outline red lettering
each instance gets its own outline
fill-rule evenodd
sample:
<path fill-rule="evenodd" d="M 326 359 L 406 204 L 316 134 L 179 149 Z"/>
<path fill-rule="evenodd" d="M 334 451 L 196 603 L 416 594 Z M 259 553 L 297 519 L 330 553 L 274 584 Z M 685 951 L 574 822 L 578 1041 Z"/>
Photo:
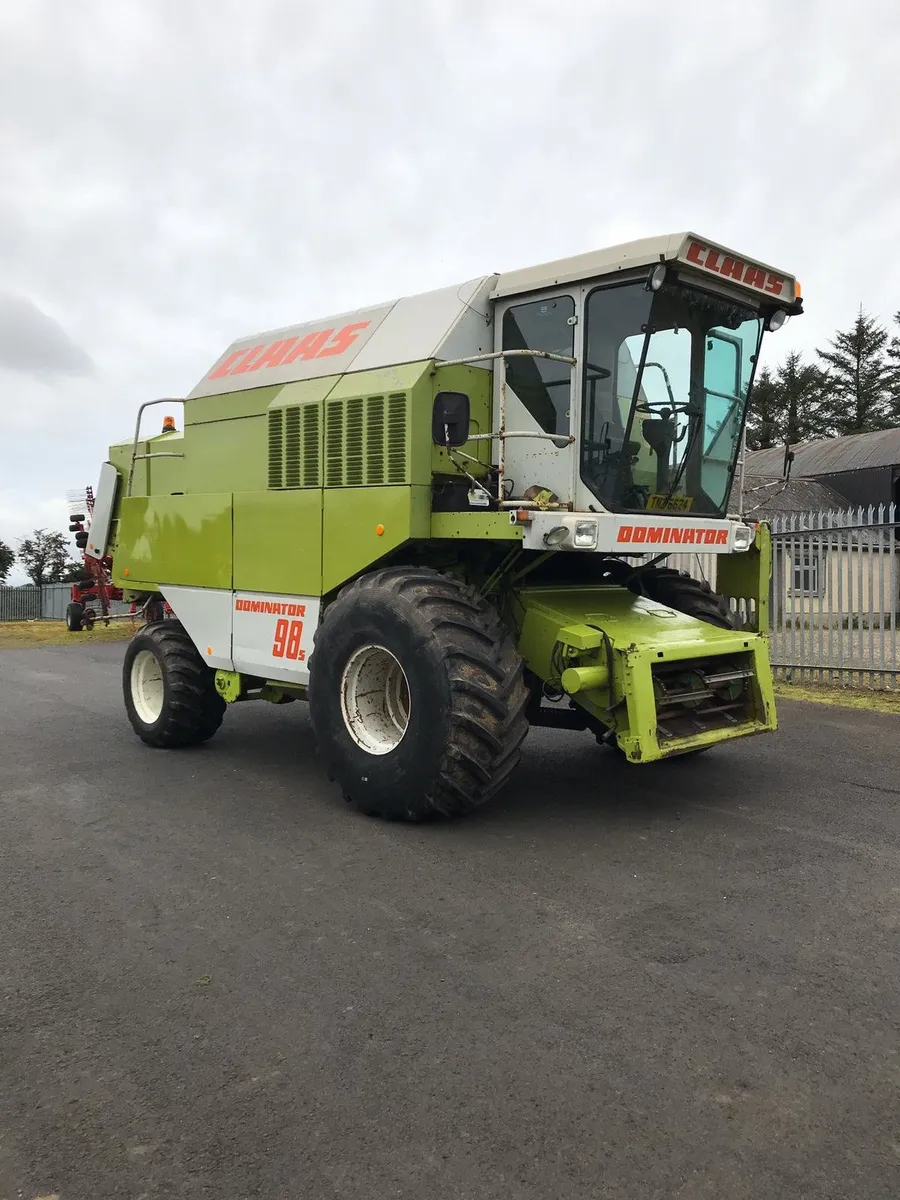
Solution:
<path fill-rule="evenodd" d="M 704 533 L 704 544 L 715 544 L 717 536 L 717 531 L 713 529 L 707 529 Z"/>
<path fill-rule="evenodd" d="M 366 321 L 345 326 L 336 333 L 333 341 L 318 353 L 316 357 L 321 357 L 344 354 L 357 338 L 359 331 L 366 329 L 370 325 L 370 321 Z"/>
<path fill-rule="evenodd" d="M 249 370 L 256 371 L 264 367 L 274 367 L 280 365 L 289 349 L 295 344 L 297 338 L 290 338 L 274 342 L 266 347 L 264 352 L 252 365 Z"/>
<path fill-rule="evenodd" d="M 290 624 L 290 630 L 286 652 L 286 657 L 293 660 L 297 660 L 301 652 L 301 641 L 303 629 L 303 622 L 294 620 Z"/>
<path fill-rule="evenodd" d="M 721 268 L 721 274 L 724 276 L 729 276 L 740 281 L 744 272 L 745 265 L 742 261 L 726 256 Z"/>
<path fill-rule="evenodd" d="M 648 529 L 646 540 L 650 543 L 658 543 L 662 541 L 663 535 L 663 527 L 652 527 Z"/>
<path fill-rule="evenodd" d="M 781 295 L 784 285 L 784 281 L 783 277 L 770 273 L 767 277 L 765 288 L 765 292 L 775 295 Z"/>
<path fill-rule="evenodd" d="M 669 531 L 671 536 L 666 538 L 666 541 L 670 541 L 676 543 L 680 543 L 683 541 L 682 530 L 679 528 L 674 528 Z"/>
<path fill-rule="evenodd" d="M 633 531 L 633 541 L 641 543 L 647 541 L 647 528 L 642 526 L 636 526 Z"/>
<path fill-rule="evenodd" d="M 745 272 L 743 282 L 748 285 L 759 289 L 764 289 L 766 278 L 766 274 L 762 269 L 748 265 Z"/>
<path fill-rule="evenodd" d="M 702 254 L 705 248 L 699 242 L 692 241 L 686 255 L 687 260 L 700 266 L 704 265 Z"/>
<path fill-rule="evenodd" d="M 706 268 L 713 271 L 718 272 L 721 270 L 721 256 L 715 251 L 710 248 L 707 252 L 705 264 Z"/>
<path fill-rule="evenodd" d="M 245 352 L 242 361 L 235 366 L 230 373 L 233 375 L 246 372 L 251 369 L 251 363 L 257 354 L 265 349 L 264 345 L 260 344 Z"/>
<path fill-rule="evenodd" d="M 727 544 L 728 540 L 728 534 L 727 530 L 718 530 L 716 536 L 716 544 Z"/>
<path fill-rule="evenodd" d="M 210 379 L 217 379 L 226 376 L 231 373 L 231 368 L 235 362 L 243 356 L 244 351 L 236 351 L 229 355 L 225 359 L 208 377 Z"/>
<path fill-rule="evenodd" d="M 289 631 L 289 622 L 281 618 L 276 624 L 274 641 L 272 651 L 272 657 L 284 658 Z"/>
<path fill-rule="evenodd" d="M 633 527 L 629 526 L 624 526 L 619 529 L 617 541 L 622 542 L 630 542 L 632 539 Z"/>
<path fill-rule="evenodd" d="M 311 333 L 302 338 L 284 359 L 284 365 L 292 363 L 299 358 L 305 361 L 316 358 L 334 332 L 331 328 Z"/>
<path fill-rule="evenodd" d="M 682 543 L 695 544 L 695 534 L 697 531 L 688 528 L 683 530 Z"/>

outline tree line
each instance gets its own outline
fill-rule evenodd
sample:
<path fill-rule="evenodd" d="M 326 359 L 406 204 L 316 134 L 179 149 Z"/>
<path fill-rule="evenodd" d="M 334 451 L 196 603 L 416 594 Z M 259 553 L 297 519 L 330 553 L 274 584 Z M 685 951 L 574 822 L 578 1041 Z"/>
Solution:
<path fill-rule="evenodd" d="M 70 582 L 85 575 L 82 564 L 72 559 L 66 535 L 61 532 L 48 531 L 44 529 L 35 529 L 30 536 L 20 538 L 17 550 L 13 549 L 0 539 L 0 584 L 4 584 L 17 561 L 32 584 L 38 586 L 60 582 Z"/>
<path fill-rule="evenodd" d="M 805 361 L 799 352 L 791 352 L 775 369 L 763 368 L 756 378 L 747 423 L 747 445 L 752 451 L 812 439 L 870 432 L 900 425 L 900 333 L 892 331 L 861 307 L 851 328 L 837 331 L 824 348 L 815 350 L 815 361 Z M 900 329 L 900 311 L 893 316 L 893 326 Z"/>

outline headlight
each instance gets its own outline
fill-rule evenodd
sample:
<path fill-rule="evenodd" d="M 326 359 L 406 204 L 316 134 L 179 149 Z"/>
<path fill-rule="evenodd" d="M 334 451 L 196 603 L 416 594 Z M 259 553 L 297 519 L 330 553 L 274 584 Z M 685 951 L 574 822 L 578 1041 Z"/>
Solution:
<path fill-rule="evenodd" d="M 753 539 L 753 532 L 750 527 L 743 525 L 735 527 L 733 538 L 733 547 L 734 551 L 745 551 L 749 549 Z"/>
<path fill-rule="evenodd" d="M 565 526 L 562 525 L 551 528 L 543 537 L 543 542 L 549 548 L 559 547 L 567 540 L 569 531 Z"/>
<path fill-rule="evenodd" d="M 771 332 L 775 332 L 784 325 L 788 315 L 786 311 L 782 309 L 777 309 L 771 313 L 766 323 L 766 328 Z"/>
<path fill-rule="evenodd" d="M 598 539 L 598 524 L 596 520 L 586 519 L 575 522 L 574 537 L 574 547 L 580 549 L 595 549 Z"/>

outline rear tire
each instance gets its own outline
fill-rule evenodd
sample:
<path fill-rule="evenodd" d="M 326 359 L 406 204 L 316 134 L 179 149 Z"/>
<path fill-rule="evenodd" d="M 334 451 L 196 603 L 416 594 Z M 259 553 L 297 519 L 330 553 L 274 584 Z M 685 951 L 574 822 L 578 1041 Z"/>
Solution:
<path fill-rule="evenodd" d="M 735 622 L 725 597 L 714 592 L 707 582 L 698 580 L 687 574 L 670 568 L 659 568 L 643 571 L 629 583 L 630 590 L 675 610 L 725 629 L 735 629 Z"/>
<path fill-rule="evenodd" d="M 66 609 L 66 627 L 69 632 L 79 632 L 83 630 L 84 605 L 77 602 L 70 602 Z"/>
<path fill-rule="evenodd" d="M 502 787 L 517 764 L 528 727 L 525 710 L 529 695 L 523 679 L 523 663 L 497 613 L 469 586 L 432 570 L 397 567 L 374 572 L 349 585 L 326 610 L 310 662 L 309 711 L 321 755 L 348 802 L 369 815 L 415 821 L 435 815 L 460 816 L 486 801 Z"/>
<path fill-rule="evenodd" d="M 123 686 L 126 710 L 134 731 L 145 744 L 157 748 L 181 748 L 201 743 L 209 739 L 221 725 L 226 705 L 215 689 L 215 673 L 205 664 L 182 626 L 175 621 L 166 621 L 144 627 L 131 639 L 124 659 Z"/>

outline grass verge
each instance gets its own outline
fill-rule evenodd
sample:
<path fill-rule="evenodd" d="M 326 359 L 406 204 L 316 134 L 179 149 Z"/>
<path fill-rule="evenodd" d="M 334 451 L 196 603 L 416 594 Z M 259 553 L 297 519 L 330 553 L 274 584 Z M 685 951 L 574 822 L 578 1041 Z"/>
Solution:
<path fill-rule="evenodd" d="M 843 688 L 821 685 L 803 685 L 791 684 L 775 681 L 776 698 L 812 702 L 865 710 L 900 714 L 900 692 L 890 692 L 860 689 Z"/>
<path fill-rule="evenodd" d="M 88 645 L 100 642 L 117 642 L 126 640 L 131 637 L 133 630 L 131 621 L 115 622 L 109 626 L 97 625 L 93 630 L 70 634 L 63 621 L 36 620 L 21 622 L 0 622 L 0 649 L 64 645 Z"/>

